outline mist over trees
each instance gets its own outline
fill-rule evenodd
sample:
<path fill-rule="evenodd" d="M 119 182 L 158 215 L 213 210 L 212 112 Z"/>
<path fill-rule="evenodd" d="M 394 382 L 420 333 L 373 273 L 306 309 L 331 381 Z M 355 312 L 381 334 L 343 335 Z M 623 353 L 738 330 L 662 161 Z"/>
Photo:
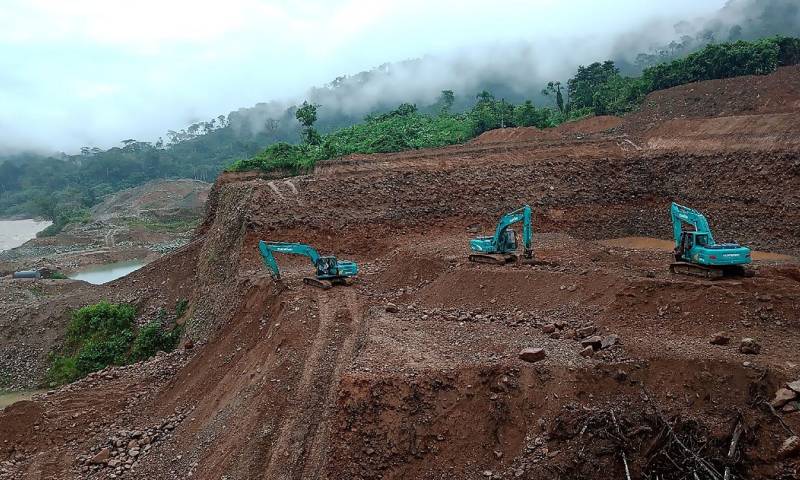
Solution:
<path fill-rule="evenodd" d="M 88 146 L 73 154 L 42 155 L 28 152 L 0 155 L 0 216 L 42 216 L 65 224 L 84 215 L 85 209 L 99 202 L 104 195 L 158 178 L 193 178 L 212 182 L 221 169 L 235 163 L 241 166 L 261 157 L 259 166 L 287 164 L 296 171 L 324 158 L 356 152 L 389 151 L 457 143 L 489 129 L 510 126 L 552 126 L 569 119 L 591 114 L 621 114 L 634 109 L 649 91 L 691 81 L 748 73 L 764 73 L 777 65 L 797 63 L 797 52 L 791 39 L 776 42 L 734 43 L 776 34 L 800 35 L 800 3 L 793 0 L 730 0 L 713 19 L 685 21 L 674 25 L 673 42 L 659 43 L 645 31 L 621 38 L 610 59 L 582 66 L 575 64 L 555 76 L 540 70 L 528 50 L 495 52 L 496 61 L 430 57 L 382 65 L 372 70 L 338 78 L 308 92 L 303 103 L 271 101 L 195 123 L 181 130 L 170 130 L 154 141 L 129 138 L 121 139 L 120 146 L 105 150 Z M 369 146 L 365 141 L 377 135 L 384 140 Z M 713 48 L 698 51 L 711 43 Z"/>

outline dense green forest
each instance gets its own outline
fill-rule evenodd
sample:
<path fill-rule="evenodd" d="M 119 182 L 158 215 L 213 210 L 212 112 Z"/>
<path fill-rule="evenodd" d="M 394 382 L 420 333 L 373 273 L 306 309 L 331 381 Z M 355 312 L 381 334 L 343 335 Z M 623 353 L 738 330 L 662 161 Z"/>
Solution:
<path fill-rule="evenodd" d="M 303 126 L 304 142 L 294 145 L 281 142 L 272 145 L 253 157 L 235 162 L 231 170 L 283 170 L 296 174 L 312 167 L 316 162 L 354 153 L 367 154 L 444 146 L 463 142 L 488 130 L 505 127 L 552 127 L 569 120 L 592 115 L 621 115 L 637 108 L 649 92 L 692 82 L 746 75 L 761 75 L 775 71 L 778 67 L 800 63 L 800 38 L 776 37 L 750 42 L 742 41 L 710 45 L 683 58 L 646 68 L 639 77 L 622 76 L 612 60 L 580 67 L 564 89 L 559 82 L 549 82 L 541 93 L 554 99 L 553 105 L 538 108 L 529 100 L 516 105 L 497 98 L 487 91 L 478 94 L 475 105 L 466 113 L 451 113 L 453 91 L 443 91 L 437 105 L 440 110 L 435 114 L 421 114 L 414 105 L 404 104 L 386 114 L 367 117 L 364 122 L 326 135 L 319 135 L 313 127 L 316 116 L 316 105 L 305 103 L 297 112 L 297 119 Z"/>
<path fill-rule="evenodd" d="M 98 203 L 105 195 L 158 178 L 193 178 L 212 182 L 222 168 L 285 168 L 298 172 L 321 160 L 355 152 L 374 153 L 445 145 L 462 142 L 489 129 L 510 126 L 548 127 L 590 114 L 621 114 L 636 108 L 649 91 L 692 81 L 751 73 L 768 73 L 780 65 L 797 63 L 797 39 L 778 37 L 750 42 L 715 43 L 678 59 L 653 65 L 629 76 L 630 64 L 609 61 L 583 66 L 566 82 L 553 81 L 527 92 L 529 101 L 506 85 L 489 82 L 479 92 L 442 92 L 438 100 L 424 105 L 403 104 L 396 108 L 382 103 L 366 118 L 332 107 L 391 69 L 385 66 L 350 77 L 341 77 L 323 88 L 310 91 L 309 105 L 314 107 L 315 121 L 304 127 L 298 124 L 298 113 L 303 106 L 287 106 L 273 101 L 193 124 L 181 131 L 170 131 L 153 143 L 127 139 L 109 150 L 85 147 L 77 154 L 44 155 L 29 153 L 0 156 L 0 217 L 37 216 L 55 220 L 55 226 L 44 233 L 54 233 L 69 222 L 86 219 L 86 209 Z M 657 55 L 640 60 L 642 66 L 658 59 L 671 58 L 678 49 L 662 49 Z M 704 39 L 697 38 L 680 48 L 689 48 Z M 319 98 L 327 99 L 317 110 Z"/>

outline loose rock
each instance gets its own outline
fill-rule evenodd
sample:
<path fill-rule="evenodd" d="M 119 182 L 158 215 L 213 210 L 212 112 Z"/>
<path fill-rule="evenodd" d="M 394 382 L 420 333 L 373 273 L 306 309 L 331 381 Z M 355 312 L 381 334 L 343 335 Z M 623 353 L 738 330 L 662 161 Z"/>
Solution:
<path fill-rule="evenodd" d="M 110 455 L 110 449 L 107 447 L 100 450 L 89 462 L 96 465 L 103 464 L 109 459 Z"/>
<path fill-rule="evenodd" d="M 594 352 L 594 348 L 590 345 L 584 348 L 580 351 L 580 355 L 587 358 L 593 356 Z"/>
<path fill-rule="evenodd" d="M 718 332 L 713 335 L 709 341 L 710 344 L 715 345 L 728 345 L 730 342 L 730 338 L 723 332 Z"/>
<path fill-rule="evenodd" d="M 604 337 L 603 338 L 601 344 L 601 349 L 606 349 L 611 347 L 619 343 L 620 340 L 618 335 L 614 334 L 611 334 Z"/>
<path fill-rule="evenodd" d="M 388 313 L 398 313 L 400 308 L 396 305 L 392 303 L 387 303 L 385 307 L 385 311 Z"/>
<path fill-rule="evenodd" d="M 600 349 L 602 345 L 602 338 L 599 336 L 592 336 L 581 340 L 581 345 L 585 347 L 590 346 L 596 350 Z"/>
<path fill-rule="evenodd" d="M 792 457 L 797 455 L 800 451 L 800 439 L 796 435 L 788 438 L 784 441 L 780 448 L 778 453 L 780 457 Z"/>
<path fill-rule="evenodd" d="M 785 388 L 782 388 L 777 391 L 774 399 L 772 400 L 771 405 L 775 408 L 780 408 L 796 398 L 797 393 L 789 389 Z"/>
<path fill-rule="evenodd" d="M 541 360 L 546 357 L 546 352 L 541 348 L 524 348 L 519 354 L 519 358 L 524 361 L 533 363 Z"/>
<path fill-rule="evenodd" d="M 761 346 L 755 339 L 751 338 L 742 338 L 739 348 L 739 352 L 745 354 L 759 354 L 761 350 Z"/>

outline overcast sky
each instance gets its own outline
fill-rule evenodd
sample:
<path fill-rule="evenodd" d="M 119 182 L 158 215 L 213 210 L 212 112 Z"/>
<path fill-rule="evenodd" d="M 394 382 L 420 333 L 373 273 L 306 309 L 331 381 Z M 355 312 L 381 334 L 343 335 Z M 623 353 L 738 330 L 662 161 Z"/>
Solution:
<path fill-rule="evenodd" d="M 672 0 L 668 2 L 635 0 L 503 1 L 494 6 L 484 0 L 433 1 L 413 0 L 288 0 L 190 0 L 0 0 L 0 149 L 55 149 L 72 152 L 84 145 L 109 147 L 126 138 L 152 140 L 167 131 L 262 101 L 299 98 L 307 88 L 387 62 L 434 54 L 441 55 L 475 46 L 524 40 L 541 43 L 585 37 L 587 51 L 612 42 L 607 40 L 660 19 L 665 26 L 676 20 L 704 16 L 720 8 L 725 0 Z"/>

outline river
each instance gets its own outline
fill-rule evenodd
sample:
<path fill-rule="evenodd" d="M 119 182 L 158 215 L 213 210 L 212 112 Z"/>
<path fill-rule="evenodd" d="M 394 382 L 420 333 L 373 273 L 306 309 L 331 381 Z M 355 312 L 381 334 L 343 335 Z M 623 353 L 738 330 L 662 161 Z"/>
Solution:
<path fill-rule="evenodd" d="M 48 221 L 39 221 L 31 219 L 23 220 L 0 220 L 0 251 L 10 249 L 21 245 L 27 241 L 35 237 L 38 232 L 52 224 Z"/>
<path fill-rule="evenodd" d="M 70 279 L 82 280 L 95 285 L 103 284 L 124 276 L 144 266 L 145 262 L 141 260 L 131 260 L 125 261 L 93 266 L 81 271 L 70 275 Z"/>

